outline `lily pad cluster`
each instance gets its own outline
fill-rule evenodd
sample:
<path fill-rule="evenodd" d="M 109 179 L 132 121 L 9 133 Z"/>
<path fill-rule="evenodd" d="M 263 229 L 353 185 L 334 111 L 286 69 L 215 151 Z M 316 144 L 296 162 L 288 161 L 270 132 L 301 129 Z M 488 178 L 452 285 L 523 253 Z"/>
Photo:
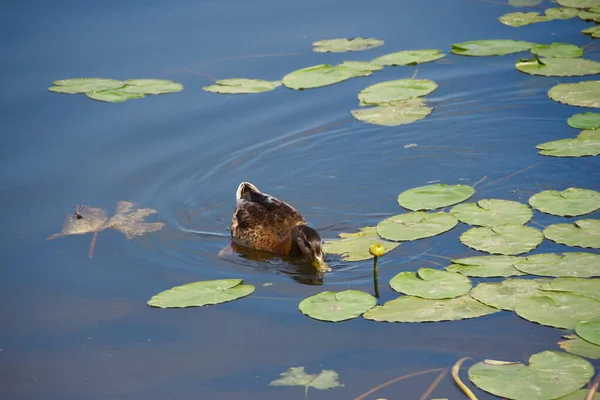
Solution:
<path fill-rule="evenodd" d="M 538 12 L 514 12 L 505 14 L 499 17 L 499 21 L 505 25 L 513 27 L 519 27 L 536 23 L 551 21 L 557 19 L 561 20 L 564 19 L 569 19 L 577 17 L 580 13 L 577 9 L 566 7 L 560 8 L 548 8 L 543 15 Z"/>
<path fill-rule="evenodd" d="M 95 100 L 107 102 L 117 103 L 132 99 L 138 99 L 143 98 L 147 95 L 161 94 L 178 92 L 183 90 L 183 85 L 179 83 L 168 80 L 152 79 L 131 79 L 124 81 L 111 79 L 97 78 L 73 78 L 75 79 L 58 80 L 53 82 L 54 85 L 47 90 L 58 93 L 77 94 L 83 93 L 88 97 Z"/>

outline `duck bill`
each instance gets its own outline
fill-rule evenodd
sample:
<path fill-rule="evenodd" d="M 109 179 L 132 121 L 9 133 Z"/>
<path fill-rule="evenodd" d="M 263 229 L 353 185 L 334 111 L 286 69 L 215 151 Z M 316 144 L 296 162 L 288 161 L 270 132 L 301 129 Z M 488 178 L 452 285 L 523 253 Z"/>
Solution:
<path fill-rule="evenodd" d="M 332 270 L 323 259 L 323 255 L 318 255 L 317 257 L 316 255 L 312 261 L 312 265 L 320 272 L 324 272 Z"/>

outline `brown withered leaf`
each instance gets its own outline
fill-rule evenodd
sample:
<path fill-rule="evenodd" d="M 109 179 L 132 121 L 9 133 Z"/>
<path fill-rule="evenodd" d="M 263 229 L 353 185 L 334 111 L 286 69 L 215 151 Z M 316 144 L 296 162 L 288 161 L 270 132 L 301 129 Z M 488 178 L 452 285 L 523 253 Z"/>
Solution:
<path fill-rule="evenodd" d="M 115 229 L 123 233 L 128 240 L 143 234 L 160 230 L 165 224 L 161 222 L 148 223 L 143 221 L 144 218 L 158 211 L 150 208 L 135 209 L 135 203 L 124 201 L 118 202 L 115 214 L 109 219 L 104 209 L 98 208 L 94 208 L 86 206 L 77 206 L 75 212 L 67 216 L 61 232 L 49 236 L 46 240 L 52 240 L 63 236 L 81 234 L 94 233 L 89 251 L 89 257 L 92 257 L 98 233 L 103 230 L 109 228 Z"/>

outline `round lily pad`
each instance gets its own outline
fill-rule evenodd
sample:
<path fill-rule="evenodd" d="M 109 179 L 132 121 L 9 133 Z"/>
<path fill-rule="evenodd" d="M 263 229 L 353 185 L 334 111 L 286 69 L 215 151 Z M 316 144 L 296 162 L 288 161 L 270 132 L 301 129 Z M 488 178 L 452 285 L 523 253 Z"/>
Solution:
<path fill-rule="evenodd" d="M 581 252 L 571 252 L 562 254 L 554 253 L 536 254 L 521 258 L 514 263 L 514 267 L 523 272 L 534 275 L 560 277 L 577 277 L 584 278 L 600 276 L 600 255 L 596 254 Z"/>
<path fill-rule="evenodd" d="M 496 308 L 512 311 L 516 305 L 527 298 L 537 294 L 542 285 L 549 280 L 545 279 L 527 279 L 511 278 L 501 282 L 485 283 L 481 283 L 471 290 L 470 296 L 483 303 Z"/>
<path fill-rule="evenodd" d="M 304 299 L 300 302 L 298 307 L 303 314 L 315 319 L 324 321 L 337 322 L 352 319 L 359 316 L 376 305 L 377 299 L 371 295 L 365 292 L 357 290 L 348 290 L 340 292 L 325 291 Z"/>
<path fill-rule="evenodd" d="M 545 44 L 537 44 L 531 47 L 531 52 L 535 54 L 540 57 L 553 58 L 575 58 L 580 57 L 585 53 L 581 47 L 572 44 L 564 43 L 553 43 L 549 45 Z"/>
<path fill-rule="evenodd" d="M 374 38 L 366 38 L 358 37 L 350 39 L 346 38 L 327 39 L 313 42 L 313 51 L 318 52 L 333 52 L 337 53 L 342 52 L 359 51 L 371 49 L 383 45 L 385 41 Z"/>
<path fill-rule="evenodd" d="M 410 296 L 402 296 L 394 300 L 388 301 L 381 306 L 377 306 L 366 312 L 363 317 L 370 320 L 392 322 L 430 322 L 456 320 L 479 317 L 498 312 L 498 310 L 481 303 L 467 295 L 464 295 L 456 298 L 448 299 L 436 300 Z"/>
<path fill-rule="evenodd" d="M 437 60 L 442 58 L 446 55 L 442 53 L 437 49 L 426 49 L 424 50 L 415 50 L 401 51 L 384 55 L 374 59 L 372 62 L 377 64 L 394 66 L 403 65 L 414 65 Z"/>
<path fill-rule="evenodd" d="M 372 72 L 381 70 L 384 68 L 380 65 L 369 62 L 345 61 L 338 66 L 342 67 L 347 68 L 353 71 L 353 76 L 366 76 L 371 75 Z"/>
<path fill-rule="evenodd" d="M 335 84 L 351 78 L 355 76 L 355 71 L 350 68 L 339 66 L 332 66 L 328 64 L 321 64 L 297 70 L 285 75 L 282 80 L 283 84 L 287 87 L 293 89 L 300 90 L 320 87 Z"/>
<path fill-rule="evenodd" d="M 412 211 L 423 210 L 431 210 L 459 203 L 471 197 L 475 191 L 471 186 L 459 184 L 455 185 L 439 184 L 432 184 L 407 190 L 401 193 L 398 197 L 398 201 L 399 205 Z"/>
<path fill-rule="evenodd" d="M 587 130 L 581 132 L 575 139 L 564 139 L 543 143 L 536 146 L 540 151 L 539 153 L 543 155 L 555 157 L 575 157 L 594 156 L 600 154 L 600 130 Z"/>
<path fill-rule="evenodd" d="M 471 41 L 454 44 L 452 46 L 451 52 L 458 55 L 473 56 L 492 56 L 510 54 L 528 50 L 535 44 L 530 42 L 511 40 L 479 40 L 477 41 Z"/>
<path fill-rule="evenodd" d="M 419 98 L 415 98 L 379 105 L 375 107 L 362 108 L 351 111 L 352 115 L 357 119 L 367 123 L 385 126 L 395 126 L 409 124 L 422 119 L 429 115 L 434 110 L 426 105 L 426 100 Z"/>
<path fill-rule="evenodd" d="M 600 113 L 588 112 L 576 114 L 568 118 L 567 122 L 570 126 L 577 129 L 590 130 L 594 130 L 600 127 Z"/>
<path fill-rule="evenodd" d="M 377 244 L 382 244 L 386 253 L 398 247 L 401 243 L 383 241 L 377 234 L 376 227 L 366 227 L 359 230 L 361 231 L 354 233 L 339 233 L 340 239 L 325 241 L 323 247 L 324 252 L 328 254 L 339 254 L 344 261 L 361 261 L 373 258 L 369 251 L 370 246 Z"/>
<path fill-rule="evenodd" d="M 593 279 L 570 277 L 562 277 L 560 278 L 553 279 L 542 285 L 541 290 L 560 292 L 570 292 L 598 300 L 600 300 L 600 279 Z"/>
<path fill-rule="evenodd" d="M 430 299 L 445 299 L 458 297 L 468 293 L 471 288 L 471 282 L 468 278 L 461 274 L 438 270 L 430 268 L 421 268 L 416 272 L 411 272 L 407 271 L 399 273 L 390 280 L 390 285 L 395 291 L 409 295 Z"/>
<path fill-rule="evenodd" d="M 528 252 L 537 247 L 543 240 L 544 236 L 539 230 L 531 227 L 520 225 L 502 225 L 504 226 L 473 228 L 463 233 L 460 237 L 461 242 L 471 248 L 493 254 L 510 255 L 515 255 Z"/>
<path fill-rule="evenodd" d="M 505 25 L 515 27 L 519 27 L 535 23 L 548 21 L 552 19 L 547 16 L 542 15 L 538 12 L 515 12 L 513 13 L 508 13 L 499 17 L 499 21 Z"/>
<path fill-rule="evenodd" d="M 516 225 L 521 225 L 527 223 L 532 217 L 532 211 L 527 205 L 513 201 L 494 199 L 484 199 L 474 203 L 467 203 L 456 205 L 449 212 L 460 221 L 470 225 L 490 227 L 509 224 Z"/>
<path fill-rule="evenodd" d="M 147 303 L 149 306 L 161 308 L 178 308 L 198 306 L 203 306 L 227 302 L 247 296 L 254 292 L 255 286 L 244 284 L 242 279 L 223 279 L 221 280 L 199 281 L 180 286 L 177 286 L 153 296 Z"/>
<path fill-rule="evenodd" d="M 593 38 L 599 38 L 600 36 L 600 25 L 596 25 L 585 29 L 580 32 L 586 34 L 593 36 L 591 37 Z"/>
<path fill-rule="evenodd" d="M 552 99 L 558 102 L 574 106 L 589 107 L 600 107 L 600 81 L 584 81 L 576 83 L 559 84 L 551 88 L 548 92 L 548 96 Z"/>
<path fill-rule="evenodd" d="M 581 322 L 576 326 L 575 330 L 578 335 L 582 338 L 596 345 L 600 345 L 600 320 L 595 321 L 585 321 Z"/>
<path fill-rule="evenodd" d="M 579 58 L 543 58 L 535 59 L 520 59 L 516 64 L 517 70 L 531 75 L 554 76 L 577 76 L 594 75 L 600 73 L 600 62 Z"/>
<path fill-rule="evenodd" d="M 566 223 L 550 225 L 544 229 L 544 236 L 548 239 L 557 243 L 578 247 L 589 248 L 600 248 L 600 220 L 588 219 L 575 221 L 573 224 Z"/>
<path fill-rule="evenodd" d="M 572 329 L 581 321 L 600 319 L 600 301 L 573 293 L 567 292 L 555 292 L 545 291 L 541 293 L 525 299 L 514 306 L 514 310 L 520 317 L 539 324 L 561 328 Z"/>
<path fill-rule="evenodd" d="M 563 191 L 549 190 L 543 191 L 533 196 L 529 199 L 529 204 L 534 208 L 542 212 L 554 215 L 571 217 L 578 216 L 590 213 L 600 208 L 600 192 L 585 189 L 575 188 L 569 188 Z"/>
<path fill-rule="evenodd" d="M 260 93 L 273 90 L 281 85 L 281 81 L 269 81 L 257 79 L 233 78 L 215 81 L 215 84 L 209 86 L 203 87 L 203 90 L 216 93 L 231 94 Z"/>
<path fill-rule="evenodd" d="M 74 79 L 59 80 L 53 81 L 54 86 L 47 90 L 55 92 L 72 94 L 79 93 L 83 93 L 101 91 L 120 88 L 125 85 L 124 81 L 111 79 L 95 78 L 72 78 Z"/>
<path fill-rule="evenodd" d="M 122 88 L 123 91 L 131 93 L 152 94 L 159 94 L 179 92 L 179 91 L 183 90 L 183 85 L 179 83 L 168 80 L 154 79 L 130 79 L 126 81 L 126 86 Z"/>
<path fill-rule="evenodd" d="M 447 213 L 441 212 L 434 213 L 418 212 L 410 212 L 412 213 L 401 214 L 390 217 L 380 222 L 377 226 L 377 233 L 385 239 L 396 241 L 409 241 L 434 236 L 440 234 L 449 230 L 456 226 L 458 222 L 455 217 Z"/>
<path fill-rule="evenodd" d="M 566 353 L 554 351 L 546 351 L 531 355 L 528 366 L 518 362 L 505 362 L 486 360 L 473 365 L 469 370 L 469 379 L 479 388 L 500 397 L 518 400 L 543 400 L 552 399 L 569 394 L 582 387 L 593 377 L 594 367 L 587 361 L 579 357 Z"/>
<path fill-rule="evenodd" d="M 562 349 L 566 351 L 580 356 L 589 358 L 594 359 L 600 359 L 600 345 L 596 345 L 583 339 L 576 335 L 568 335 L 564 336 L 567 340 L 561 341 L 557 343 Z M 585 400 L 585 394 L 584 396 L 576 400 Z M 586 395 L 589 390 L 585 390 Z"/>
<path fill-rule="evenodd" d="M 123 102 L 127 100 L 144 98 L 146 96 L 142 93 L 134 93 L 126 92 L 121 89 L 115 89 L 113 90 L 106 90 L 94 92 L 89 92 L 85 93 L 87 97 L 95 100 L 107 102 L 118 103 Z"/>
<path fill-rule="evenodd" d="M 524 273 L 520 271 L 513 266 L 513 263 L 519 259 L 519 257 L 511 256 L 477 256 L 473 257 L 470 257 L 452 260 L 452 264 L 444 268 L 449 271 L 462 273 L 463 275 L 475 277 L 503 277 L 524 275 Z"/>
<path fill-rule="evenodd" d="M 588 8 L 598 6 L 600 6 L 600 0 L 557 0 L 558 4 L 559 4 L 565 7 L 582 8 Z"/>
<path fill-rule="evenodd" d="M 433 92 L 438 86 L 435 82 L 427 79 L 409 79 L 394 80 L 377 83 L 362 90 L 358 96 L 360 102 L 364 105 L 388 103 L 423 96 Z"/>
<path fill-rule="evenodd" d="M 560 19 L 558 20 L 570 19 L 576 17 L 578 13 L 578 9 L 567 7 L 560 7 L 558 8 L 549 8 L 545 10 L 545 14 L 549 17 L 553 19 Z"/>

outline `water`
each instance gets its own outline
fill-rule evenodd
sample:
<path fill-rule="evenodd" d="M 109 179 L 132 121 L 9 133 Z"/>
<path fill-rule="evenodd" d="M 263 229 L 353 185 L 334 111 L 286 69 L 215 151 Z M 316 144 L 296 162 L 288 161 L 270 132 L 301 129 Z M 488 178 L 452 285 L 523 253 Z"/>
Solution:
<path fill-rule="evenodd" d="M 254 260 L 238 256 L 216 257 L 228 245 L 227 232 L 238 182 L 245 180 L 297 207 L 325 239 L 372 224 L 400 212 L 395 199 L 401 191 L 433 181 L 474 184 L 484 178 L 474 198 L 505 198 L 524 202 L 536 191 L 573 186 L 600 190 L 599 158 L 555 159 L 536 155 L 535 144 L 576 135 L 564 120 L 582 110 L 553 102 L 544 95 L 552 84 L 586 79 L 532 77 L 513 70 L 518 55 L 481 58 L 449 56 L 443 61 L 412 67 L 386 68 L 370 77 L 353 79 L 327 88 L 298 92 L 281 88 L 269 93 L 244 96 L 221 96 L 200 90 L 216 78 L 244 77 L 274 80 L 295 69 L 325 62 L 361 61 L 401 49 L 442 48 L 467 40 L 497 38 L 589 44 L 590 38 L 579 33 L 587 24 L 577 19 L 510 29 L 495 20 L 514 8 L 492 2 L 431 0 L 416 2 L 381 1 L 371 4 L 355 1 L 164 2 L 146 1 L 88 3 L 9 2 L 4 8 L 1 40 L 4 47 L 1 145 L 2 247 L 4 258 L 0 288 L 0 397 L 4 399 L 257 399 L 302 398 L 302 388 L 272 388 L 267 385 L 290 366 L 305 366 L 309 372 L 335 368 L 344 387 L 325 392 L 310 390 L 310 399 L 349 399 L 400 375 L 450 366 L 462 356 L 526 361 L 532 353 L 554 348 L 564 331 L 536 325 L 507 312 L 472 320 L 431 324 L 380 324 L 359 319 L 335 325 L 314 321 L 296 311 L 299 300 L 322 290 L 372 290 L 371 262 L 345 263 L 332 259 L 333 270 L 322 282 L 308 281 L 285 259 Z M 356 94 L 365 87 L 384 80 L 411 77 L 417 70 L 417 77 L 436 80 L 440 88 L 428 97 L 435 108 L 433 115 L 413 125 L 385 129 L 355 121 L 348 112 L 357 106 Z M 117 231 L 100 232 L 93 259 L 86 256 L 92 235 L 72 236 L 45 243 L 46 236 L 59 231 L 64 218 L 78 203 L 107 209 L 110 213 L 121 199 L 158 209 L 158 219 L 166 223 L 165 229 L 129 242 Z M 44 91 L 53 80 L 80 76 L 169 78 L 185 84 L 184 92 L 113 105 Z M 156 310 L 144 305 L 152 295 L 170 287 L 198 280 L 239 277 L 258 287 L 256 293 L 246 299 L 213 307 L 181 310 Z M 383 301 L 394 298 L 385 284 L 395 273 L 441 262 L 438 256 L 459 257 L 477 254 L 457 241 L 465 225 L 443 235 L 402 245 L 379 262 Z M 321 38 L 372 36 L 386 40 L 385 46 L 365 52 L 340 54 L 313 54 L 310 43 Z M 439 372 L 434 371 L 390 385 L 367 398 L 415 399 L 421 396 Z M 430 396 L 461 398 L 448 376 Z M 535 212 L 534 221 L 545 226 L 561 219 Z M 535 252 L 562 251 L 564 247 L 545 241 Z M 591 48 L 585 57 L 598 60 L 598 52 Z M 480 399 L 492 398 L 478 390 Z"/>

